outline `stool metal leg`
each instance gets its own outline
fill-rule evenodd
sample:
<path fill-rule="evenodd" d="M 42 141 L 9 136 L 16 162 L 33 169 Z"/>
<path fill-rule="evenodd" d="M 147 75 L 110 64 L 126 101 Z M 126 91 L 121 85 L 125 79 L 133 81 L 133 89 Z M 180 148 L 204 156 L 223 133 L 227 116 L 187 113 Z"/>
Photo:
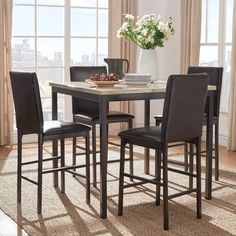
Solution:
<path fill-rule="evenodd" d="M 163 154 L 163 208 L 164 226 L 164 230 L 168 230 L 169 228 L 169 217 L 168 200 L 168 151 L 166 147 Z"/>
<path fill-rule="evenodd" d="M 215 123 L 215 180 L 218 181 L 219 179 L 219 123 L 218 121 L 216 125 Z"/>
<path fill-rule="evenodd" d="M 21 201 L 21 192 L 22 180 L 21 175 L 22 177 L 22 135 L 20 131 L 18 129 L 17 133 L 18 139 L 18 155 L 17 172 L 17 202 L 20 203 Z"/>
<path fill-rule="evenodd" d="M 42 210 L 42 171 L 43 149 L 43 139 L 42 134 L 39 134 L 38 137 L 38 187 L 37 208 L 37 213 L 40 214 L 41 214 Z"/>
<path fill-rule="evenodd" d="M 194 145 L 192 144 L 190 144 L 190 151 L 189 158 L 190 156 L 189 163 L 189 173 L 191 173 L 192 175 L 193 171 L 193 163 L 194 149 Z M 193 176 L 189 176 L 189 189 L 193 189 Z"/>
<path fill-rule="evenodd" d="M 64 139 L 61 139 L 61 167 L 65 167 L 65 143 Z M 61 172 L 61 193 L 65 193 L 65 172 L 63 169 Z"/>
<path fill-rule="evenodd" d="M 53 140 L 53 154 L 54 156 L 58 156 L 58 140 Z M 54 172 L 53 175 L 53 179 L 54 187 L 58 187 L 58 172 Z M 58 160 L 53 160 L 53 168 L 58 168 Z"/>
<path fill-rule="evenodd" d="M 121 216 L 122 216 L 123 212 L 123 195 L 124 187 L 123 189 L 124 181 L 124 166 L 125 150 L 125 144 L 123 140 L 121 140 L 121 144 L 120 161 L 120 168 L 119 185 L 119 190 L 118 207 L 118 215 Z"/>
<path fill-rule="evenodd" d="M 197 218 L 201 219 L 200 218 L 202 217 L 201 210 L 201 140 L 199 137 L 196 147 L 197 150 L 196 151 L 197 155 L 196 156 L 196 164 L 197 180 Z"/>
<path fill-rule="evenodd" d="M 90 204 L 90 141 L 89 132 L 87 132 L 87 134 L 85 138 L 86 148 L 85 146 L 86 150 L 86 200 L 87 204 Z"/>
<path fill-rule="evenodd" d="M 97 178 L 96 163 L 96 124 L 92 125 L 92 150 L 93 166 L 93 186 L 96 187 L 97 187 Z"/>
<path fill-rule="evenodd" d="M 73 146 L 72 149 L 73 147 L 72 156 L 72 165 L 76 165 L 76 137 L 74 137 L 73 140 Z M 73 174 L 73 177 L 76 177 L 76 174 Z M 72 170 L 75 171 L 76 171 L 76 167 L 75 169 Z"/>
<path fill-rule="evenodd" d="M 130 174 L 133 175 L 133 168 L 134 170 L 133 165 L 133 145 L 131 144 L 129 144 L 129 151 L 130 165 L 129 164 L 130 170 Z M 133 123 L 132 119 L 128 121 L 128 129 L 131 129 L 133 127 Z M 130 181 L 133 181 L 133 178 L 130 178 Z"/>
<path fill-rule="evenodd" d="M 187 172 L 189 168 L 188 157 L 188 143 L 185 143 L 184 146 L 184 171 Z"/>
<path fill-rule="evenodd" d="M 155 177 L 158 182 L 160 182 L 161 178 L 161 152 L 157 150 L 155 150 Z M 158 183 L 156 186 L 156 205 L 160 205 L 160 186 Z"/>

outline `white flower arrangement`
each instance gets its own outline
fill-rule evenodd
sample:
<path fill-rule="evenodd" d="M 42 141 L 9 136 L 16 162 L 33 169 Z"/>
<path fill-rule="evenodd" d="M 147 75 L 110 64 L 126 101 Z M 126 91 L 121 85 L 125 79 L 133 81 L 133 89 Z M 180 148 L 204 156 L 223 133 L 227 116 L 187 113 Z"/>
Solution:
<path fill-rule="evenodd" d="M 125 14 L 123 20 L 123 24 L 117 32 L 117 37 L 122 38 L 128 41 L 132 41 L 142 48 L 145 49 L 153 49 L 157 47 L 164 47 L 165 42 L 167 42 L 175 32 L 174 29 L 171 16 L 166 23 L 161 22 L 161 17 L 154 14 L 148 14 L 141 17 L 137 17 L 136 24 L 134 21 L 134 16 L 130 14 Z"/>

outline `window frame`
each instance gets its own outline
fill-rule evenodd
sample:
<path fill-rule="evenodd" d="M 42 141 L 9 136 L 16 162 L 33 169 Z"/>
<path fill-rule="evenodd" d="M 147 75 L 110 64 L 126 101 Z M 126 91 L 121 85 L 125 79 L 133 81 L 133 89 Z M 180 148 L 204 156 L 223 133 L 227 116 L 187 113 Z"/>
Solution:
<path fill-rule="evenodd" d="M 208 3 L 209 0 L 205 0 L 206 2 L 206 9 L 205 16 L 203 16 L 203 10 L 202 13 L 202 17 L 206 17 L 205 34 L 205 42 L 200 42 L 200 49 L 201 51 L 201 46 L 214 46 L 218 47 L 217 54 L 218 52 L 218 66 L 220 66 L 224 67 L 225 63 L 225 55 L 227 45 L 232 47 L 232 40 L 231 38 L 231 42 L 226 42 L 226 14 L 227 4 L 227 0 L 219 0 L 219 15 L 218 38 L 218 42 L 212 43 L 213 42 L 208 42 L 208 37 L 207 39 L 208 33 L 208 6 L 209 8 Z M 221 105 L 220 108 L 220 113 L 223 113 L 228 114 L 228 108 L 225 106 Z M 223 77 L 222 86 L 223 87 L 224 85 L 224 79 Z M 223 94 L 221 92 L 221 102 L 222 100 L 222 96 Z M 204 5 L 204 0 L 203 3 Z M 200 60 L 199 63 L 200 65 Z M 223 76 L 224 78 L 224 73 Z"/>
<path fill-rule="evenodd" d="M 70 74 L 69 69 L 71 65 L 71 39 L 84 38 L 91 38 L 96 40 L 96 58 L 95 65 L 98 65 L 99 45 L 99 39 L 108 39 L 108 35 L 106 36 L 99 36 L 99 10 L 108 10 L 109 6 L 105 7 L 99 6 L 99 0 L 96 0 L 96 6 L 93 7 L 89 6 L 71 6 L 71 0 L 64 0 L 64 5 L 44 4 L 40 4 L 35 0 L 34 3 L 28 3 L 30 4 L 22 3 L 13 3 L 13 7 L 16 6 L 21 6 L 26 7 L 30 6 L 34 7 L 34 31 L 35 29 L 34 35 L 12 35 L 12 39 L 22 39 L 20 38 L 33 39 L 34 41 L 34 66 L 14 67 L 13 66 L 13 70 L 33 70 L 37 72 L 41 69 L 49 69 L 53 68 L 57 69 L 61 69 L 64 71 L 63 76 L 63 82 L 70 82 Z M 38 35 L 37 26 L 37 7 L 42 7 L 63 8 L 64 20 L 64 34 L 61 36 L 47 36 L 49 35 L 44 36 Z M 41 66 L 37 64 L 38 57 L 37 59 L 38 44 L 37 39 L 41 38 L 46 39 L 56 38 L 64 40 L 63 50 L 64 50 L 63 56 L 63 60 L 64 64 L 60 65 L 55 65 Z M 96 10 L 96 36 L 71 36 L 71 9 L 92 9 Z M 64 99 L 63 106 L 64 119 L 71 120 L 72 115 L 71 106 L 71 98 L 62 94 L 58 99 Z M 41 96 L 42 103 L 47 99 L 51 99 L 51 96 Z M 107 19 L 107 25 L 108 23 L 108 17 Z"/>

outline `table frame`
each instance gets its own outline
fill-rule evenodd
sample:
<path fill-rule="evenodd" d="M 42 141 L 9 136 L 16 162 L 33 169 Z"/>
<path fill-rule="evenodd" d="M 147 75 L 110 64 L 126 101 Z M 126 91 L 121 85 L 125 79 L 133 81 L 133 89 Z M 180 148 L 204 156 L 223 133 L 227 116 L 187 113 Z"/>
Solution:
<path fill-rule="evenodd" d="M 89 92 L 82 91 L 78 91 L 78 89 L 68 88 L 62 88 L 54 83 L 49 85 L 53 86 L 52 87 L 52 119 L 55 120 L 58 118 L 57 109 L 58 111 L 57 99 L 58 101 L 57 94 L 59 93 L 72 96 L 99 102 L 99 113 L 100 121 L 99 119 L 100 129 L 100 217 L 104 219 L 107 218 L 107 171 L 108 149 L 108 143 L 107 138 L 108 134 L 107 125 L 107 118 L 108 108 L 109 102 L 116 101 L 144 100 L 144 123 L 146 127 L 150 126 L 150 100 L 155 99 L 164 99 L 165 95 L 165 92 L 160 92 L 140 93 L 140 92 L 128 94 L 97 94 Z M 214 90 L 209 90 L 207 99 L 210 100 L 205 104 L 208 104 L 207 122 L 206 149 L 207 149 L 206 156 L 206 173 L 205 196 L 206 199 L 210 200 L 212 196 L 212 156 L 213 124 L 214 93 Z M 150 157 L 149 153 L 149 149 L 146 148 L 144 155 L 144 170 L 146 174 L 149 174 Z M 57 141 L 53 141 L 53 155 L 57 156 L 58 152 Z M 58 173 L 54 173 L 54 186 L 58 186 Z M 57 160 L 52 163 L 54 167 L 58 166 Z"/>

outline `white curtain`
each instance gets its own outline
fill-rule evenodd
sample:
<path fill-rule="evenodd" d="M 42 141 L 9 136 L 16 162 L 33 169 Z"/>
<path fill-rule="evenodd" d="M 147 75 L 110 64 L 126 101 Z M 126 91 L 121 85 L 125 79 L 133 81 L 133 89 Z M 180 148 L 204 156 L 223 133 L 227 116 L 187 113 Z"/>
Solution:
<path fill-rule="evenodd" d="M 199 63 L 200 42 L 201 26 L 201 0 L 181 0 L 181 60 L 180 69 L 181 73 L 186 73 L 187 70 L 190 65 L 198 65 Z"/>
<path fill-rule="evenodd" d="M 12 0 L 1 0 L 0 3 L 0 145 L 8 145 L 12 143 L 12 135 L 13 131 L 12 126 L 13 118 L 12 120 L 13 114 L 12 110 L 13 108 L 9 75 L 9 72 L 11 68 L 11 36 L 12 14 Z"/>
<path fill-rule="evenodd" d="M 233 26 L 232 45 L 231 64 L 231 80 L 229 104 L 229 122 L 228 149 L 230 151 L 236 151 L 236 1 L 234 1 L 233 20 Z"/>
<path fill-rule="evenodd" d="M 130 72 L 136 72 L 136 55 L 137 49 L 136 45 L 132 42 L 127 42 L 123 39 L 117 38 L 117 31 L 122 24 L 123 14 L 131 14 L 137 16 L 137 0 L 109 0 L 109 22 L 108 45 L 108 57 L 119 58 L 125 58 L 129 60 L 130 66 Z M 110 104 L 110 110 L 116 110 L 129 113 L 134 114 L 134 102 L 117 102 Z M 110 134 L 117 134 L 121 130 L 127 128 L 123 124 L 119 125 L 115 124 L 112 124 L 112 129 L 110 129 Z"/>

